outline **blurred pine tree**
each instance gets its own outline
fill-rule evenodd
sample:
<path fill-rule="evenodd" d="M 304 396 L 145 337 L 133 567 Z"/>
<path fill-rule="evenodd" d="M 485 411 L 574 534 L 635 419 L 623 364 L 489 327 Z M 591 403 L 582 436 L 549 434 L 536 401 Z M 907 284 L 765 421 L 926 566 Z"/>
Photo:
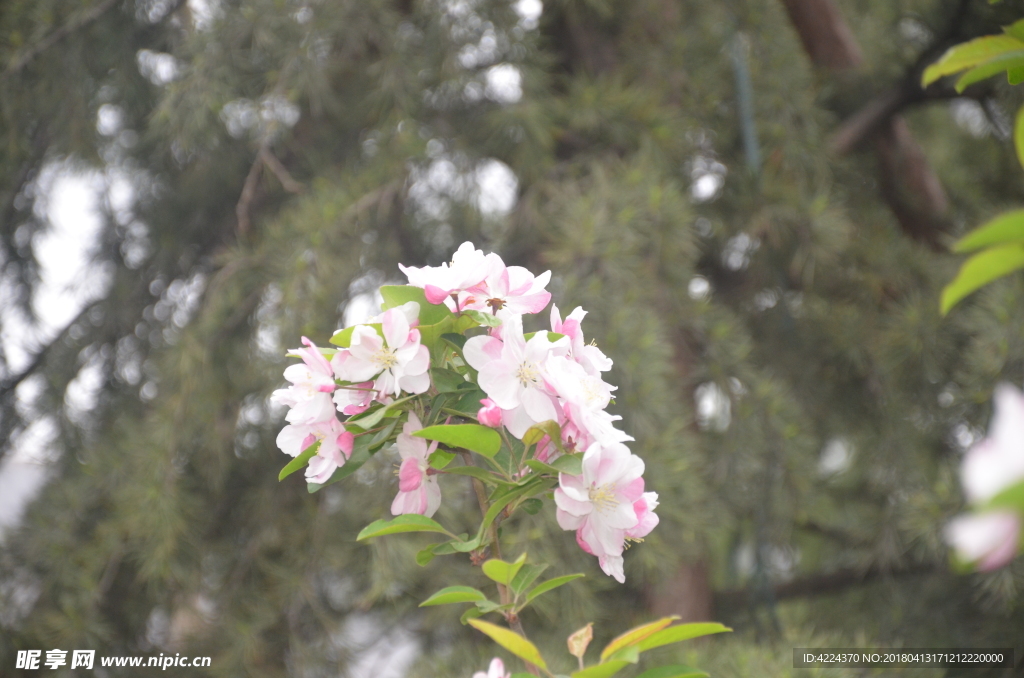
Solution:
<path fill-rule="evenodd" d="M 971 0 L 774 0 L 684 3 L 667 0 L 548 0 L 429 0 L 300 2 L 277 0 L 6 0 L 0 7 L 0 253 L 5 303 L 0 321 L 30 312 L 40 280 L 32 240 L 48 228 L 37 180 L 55 162 L 128 174 L 135 189 L 130 214 L 106 209 L 96 264 L 110 274 L 107 291 L 21 370 L 1 352 L 0 426 L 8 452 L 27 423 L 47 418 L 57 426 L 52 480 L 0 546 L 0 674 L 10 675 L 16 649 L 93 648 L 106 655 L 170 652 L 214 657 L 208 675 L 317 676 L 343 673 L 402 648 L 423 652 L 407 675 L 469 675 L 491 653 L 444 608 L 415 608 L 435 588 L 477 575 L 461 560 L 416 567 L 412 540 L 355 545 L 357 530 L 388 512 L 393 490 L 388 458 L 311 497 L 296 477 L 278 484 L 280 416 L 266 402 L 299 335 L 324 338 L 406 264 L 440 263 L 467 238 L 535 271 L 553 269 L 552 291 L 563 314 L 579 304 L 591 311 L 583 328 L 616 360 L 617 407 L 662 499 L 660 529 L 626 556 L 627 586 L 613 585 L 555 524 L 551 510 L 505 529 L 537 559 L 588 574 L 588 586 L 561 588 L 524 621 L 541 647 L 562 647 L 564 634 L 594 620 L 599 641 L 654 612 L 735 623 L 734 655 L 708 651 L 708 667 L 788 674 L 789 645 L 1018 646 L 1024 614 L 1017 594 L 1022 568 L 968 577 L 950 574 L 940 529 L 960 504 L 955 474 L 961 449 L 986 426 L 990 390 L 999 379 L 1024 382 L 1024 280 L 1002 280 L 941 320 L 936 295 L 957 264 L 940 250 L 950 233 L 1019 202 L 1019 175 L 1003 119 L 1020 94 L 987 82 L 950 106 L 949 90 L 914 91 L 920 65 L 946 46 L 1011 22 L 1014 8 Z M 65 398 L 68 385 L 84 367 L 99 370 L 102 385 L 86 410 Z M 445 486 L 447 520 L 474 509 L 469 487 Z M 746 68 L 753 86 L 747 115 L 734 77 Z M 98 132 L 100 110 L 118 125 Z M 30 406 L 23 383 L 39 392 Z"/>

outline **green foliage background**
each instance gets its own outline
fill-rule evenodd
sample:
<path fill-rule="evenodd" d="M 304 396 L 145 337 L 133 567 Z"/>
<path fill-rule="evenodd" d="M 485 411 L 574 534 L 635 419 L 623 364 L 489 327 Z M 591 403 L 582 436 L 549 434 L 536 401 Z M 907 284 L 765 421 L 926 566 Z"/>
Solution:
<path fill-rule="evenodd" d="M 467 561 L 447 558 L 420 569 L 413 560 L 420 536 L 354 544 L 358 529 L 387 513 L 395 489 L 390 458 L 383 454 L 349 480 L 310 497 L 299 477 L 276 482 L 286 460 L 273 443 L 283 417 L 266 403 L 299 336 L 327 339 L 352 299 L 398 277 L 396 264 L 439 264 L 467 238 L 532 271 L 553 270 L 551 289 L 563 314 L 580 304 L 590 311 L 583 329 L 615 360 L 616 408 L 648 467 L 648 488 L 661 494 L 661 526 L 626 556 L 627 585 L 616 585 L 556 526 L 552 508 L 504 528 L 512 550 L 555 565 L 548 573 L 586 572 L 588 578 L 547 595 L 523 623 L 546 655 L 561 654 L 566 634 L 594 620 L 598 643 L 680 601 L 710 600 L 704 611 L 738 631 L 676 653 L 716 675 L 791 675 L 792 646 L 1023 646 L 1022 564 L 987 575 L 952 574 L 941 528 L 962 506 L 956 474 L 964 442 L 987 428 L 992 387 L 1001 380 L 1024 384 L 1024 279 L 998 281 L 940 319 L 937 296 L 960 260 L 905 236 L 880 194 L 879 174 L 870 153 L 831 154 L 828 142 L 843 120 L 946 44 L 991 32 L 1016 18 L 1012 5 L 944 0 L 844 0 L 838 3 L 866 54 L 863 68 L 838 78 L 812 69 L 779 1 L 548 0 L 537 27 L 529 27 L 506 0 L 285 1 L 223 0 L 198 24 L 194 4 L 164 0 L 7 0 L 0 7 L 0 264 L 8 293 L 3 313 L 27 312 L 39 280 L 31 242 L 49 227 L 33 183 L 47 165 L 122 168 L 138 181 L 130 217 L 107 210 L 96 260 L 111 273 L 109 290 L 42 351 L 26 377 L 41 393 L 29 406 L 11 368 L 0 392 L 5 450 L 29 422 L 48 416 L 58 425 L 52 479 L 0 546 L 0 675 L 11 675 L 17 649 L 95 648 L 99 655 L 176 653 L 213 656 L 210 670 L 168 670 L 165 675 L 342 675 L 364 647 L 384 635 L 419 643 L 409 676 L 471 675 L 495 653 L 448 608 L 416 609 L 436 588 L 481 578 Z M 955 121 L 945 97 L 903 111 L 951 198 L 947 239 L 1021 201 L 1021 175 L 1002 117 L 1017 108 L 1021 94 L 992 81 L 967 106 L 986 133 L 975 138 Z M 506 164 L 518 177 L 517 202 L 508 215 L 480 212 L 471 179 L 492 158 Z M 753 86 L 753 123 L 763 163 L 747 167 L 731 48 L 740 33 Z M 301 114 L 294 126 L 273 119 L 232 136 L 224 106 L 286 98 Z M 76 411 L 64 396 L 69 383 L 86 364 L 100 367 L 103 384 L 89 412 Z M 508 63 L 521 73 L 522 98 L 503 102 L 486 93 L 487 70 Z M 441 518 L 468 524 L 475 505 L 468 484 L 447 483 Z M 174 56 L 178 77 L 156 85 L 139 72 L 140 49 Z M 709 172 L 725 178 L 713 200 L 694 198 L 693 181 Z M 99 135 L 96 114 L 105 104 L 121 111 L 121 132 Z M 257 157 L 271 153 L 304 189 L 295 194 Z M 851 452 L 846 470 L 824 474 L 819 460 L 827 449 Z M 242 229 L 235 212 L 255 161 L 258 172 Z M 719 409 L 702 413 L 698 394 L 718 394 Z M 430 184 L 430 169 L 446 168 L 455 181 Z M 145 257 L 131 255 L 140 230 L 143 223 Z"/>

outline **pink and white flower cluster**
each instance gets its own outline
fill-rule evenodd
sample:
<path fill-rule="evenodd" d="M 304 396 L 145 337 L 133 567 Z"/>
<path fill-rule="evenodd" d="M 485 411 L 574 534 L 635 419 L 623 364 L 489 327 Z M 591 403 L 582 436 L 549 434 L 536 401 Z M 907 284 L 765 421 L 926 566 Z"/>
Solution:
<path fill-rule="evenodd" d="M 454 311 L 476 310 L 492 314 L 502 323 L 487 335 L 469 338 L 462 351 L 466 362 L 478 372 L 478 385 L 487 395 L 478 414 L 478 422 L 493 427 L 503 426 L 520 440 L 532 426 L 553 420 L 561 426 L 561 441 L 543 438 L 534 456 L 543 462 L 552 460 L 560 447 L 569 452 L 583 452 L 583 474 L 576 476 L 560 474 L 560 486 L 555 492 L 558 522 L 564 529 L 575 531 L 579 545 L 597 558 L 604 572 L 622 582 L 624 578 L 622 554 L 629 540 L 642 540 L 657 524 L 657 494 L 644 491 L 644 463 L 622 443 L 633 439 L 614 426 L 619 417 L 606 412 L 615 388 L 604 381 L 601 374 L 611 369 L 613 362 L 595 346 L 586 344 L 580 324 L 587 312 L 578 307 L 563 320 L 556 306 L 552 308 L 550 321 L 554 339 L 545 331 L 524 335 L 523 315 L 541 312 L 551 298 L 544 289 L 550 278 L 550 271 L 536 277 L 521 267 L 506 267 L 497 254 L 484 254 L 466 242 L 456 252 L 451 263 L 436 267 L 402 267 L 412 286 L 422 287 L 429 302 L 446 304 Z"/>
<path fill-rule="evenodd" d="M 989 436 L 974 445 L 966 454 L 961 470 L 961 477 L 967 501 L 981 508 L 1008 487 L 1024 482 L 1024 393 L 1009 385 L 1003 384 L 997 387 L 995 394 L 995 411 L 990 428 Z M 999 568 L 1008 563 L 1017 554 L 1022 524 L 1021 511 L 1008 508 L 983 508 L 979 512 L 957 517 L 946 526 L 946 538 L 963 560 L 976 564 L 979 570 L 987 571 Z"/>
<path fill-rule="evenodd" d="M 277 445 L 283 452 L 296 457 L 318 441 L 320 445 L 306 469 L 307 481 L 324 484 L 351 456 L 354 446 L 354 437 L 337 417 L 338 412 L 349 416 L 363 413 L 374 401 L 389 402 L 403 391 L 413 394 L 424 393 L 429 387 L 429 352 L 420 342 L 419 331 L 415 329 L 419 311 L 418 303 L 411 302 L 384 312 L 374 322 L 380 321 L 381 334 L 371 325 L 359 325 L 352 330 L 349 348 L 337 350 L 330 361 L 309 339 L 303 337 L 304 348 L 293 349 L 290 353 L 300 356 L 304 363 L 289 366 L 283 375 L 292 385 L 274 392 L 270 400 L 291 408 L 285 417 L 288 423 L 277 437 Z"/>

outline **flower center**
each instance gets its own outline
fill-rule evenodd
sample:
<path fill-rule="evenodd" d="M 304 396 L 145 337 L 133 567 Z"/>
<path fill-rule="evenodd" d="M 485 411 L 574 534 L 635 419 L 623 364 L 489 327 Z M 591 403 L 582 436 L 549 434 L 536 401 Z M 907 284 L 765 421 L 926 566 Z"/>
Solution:
<path fill-rule="evenodd" d="M 487 305 L 492 309 L 492 313 L 497 313 L 497 311 L 502 309 L 505 305 L 505 300 L 500 298 L 491 298 L 486 301 L 486 305 Z"/>
<path fill-rule="evenodd" d="M 537 366 L 533 363 L 523 362 L 518 368 L 515 374 L 516 378 L 524 388 L 530 387 L 532 385 L 537 385 L 540 381 L 540 375 Z"/>
<path fill-rule="evenodd" d="M 603 513 L 612 510 L 620 503 L 615 497 L 614 488 L 607 485 L 603 485 L 599 487 L 591 487 L 588 494 L 589 499 L 594 505 L 599 513 Z"/>
<path fill-rule="evenodd" d="M 398 361 L 394 350 L 387 347 L 382 347 L 373 355 L 373 361 L 382 369 L 389 369 L 395 366 Z"/>

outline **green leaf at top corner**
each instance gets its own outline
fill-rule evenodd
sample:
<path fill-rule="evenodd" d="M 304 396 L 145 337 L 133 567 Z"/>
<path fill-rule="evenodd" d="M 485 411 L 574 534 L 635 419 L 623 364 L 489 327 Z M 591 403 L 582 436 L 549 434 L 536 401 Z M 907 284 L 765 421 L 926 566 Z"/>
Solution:
<path fill-rule="evenodd" d="M 434 532 L 451 535 L 440 524 L 428 517 L 416 514 L 403 514 L 389 521 L 383 519 L 375 521 L 363 529 L 355 539 L 361 541 L 375 537 L 407 532 Z"/>
<path fill-rule="evenodd" d="M 953 251 L 959 253 L 966 253 L 997 245 L 1016 243 L 1024 243 L 1024 209 L 1018 209 L 1002 213 L 979 226 L 959 240 L 952 247 Z M 1019 111 L 1017 119 L 1017 130 L 1015 134 L 1015 142 L 1018 146 L 1018 153 L 1024 153 L 1024 116 Z"/>
<path fill-rule="evenodd" d="M 1012 51 L 1024 49 L 1024 42 L 1009 35 L 992 35 L 980 37 L 955 46 L 946 51 L 938 60 L 926 68 L 922 76 L 922 86 L 926 87 L 940 78 L 949 75 L 980 65 L 990 60 Z"/>
<path fill-rule="evenodd" d="M 445 304 L 432 304 L 427 300 L 423 289 L 409 285 L 401 285 L 399 286 L 381 286 L 380 292 L 384 302 L 381 309 L 386 310 L 400 306 L 411 301 L 420 305 L 419 320 L 420 325 L 434 325 L 453 315 Z"/>
<path fill-rule="evenodd" d="M 940 311 L 944 315 L 958 302 L 975 291 L 999 278 L 1024 268 L 1024 242 L 989 248 L 969 258 L 962 266 L 956 278 L 943 289 L 940 304 Z"/>

